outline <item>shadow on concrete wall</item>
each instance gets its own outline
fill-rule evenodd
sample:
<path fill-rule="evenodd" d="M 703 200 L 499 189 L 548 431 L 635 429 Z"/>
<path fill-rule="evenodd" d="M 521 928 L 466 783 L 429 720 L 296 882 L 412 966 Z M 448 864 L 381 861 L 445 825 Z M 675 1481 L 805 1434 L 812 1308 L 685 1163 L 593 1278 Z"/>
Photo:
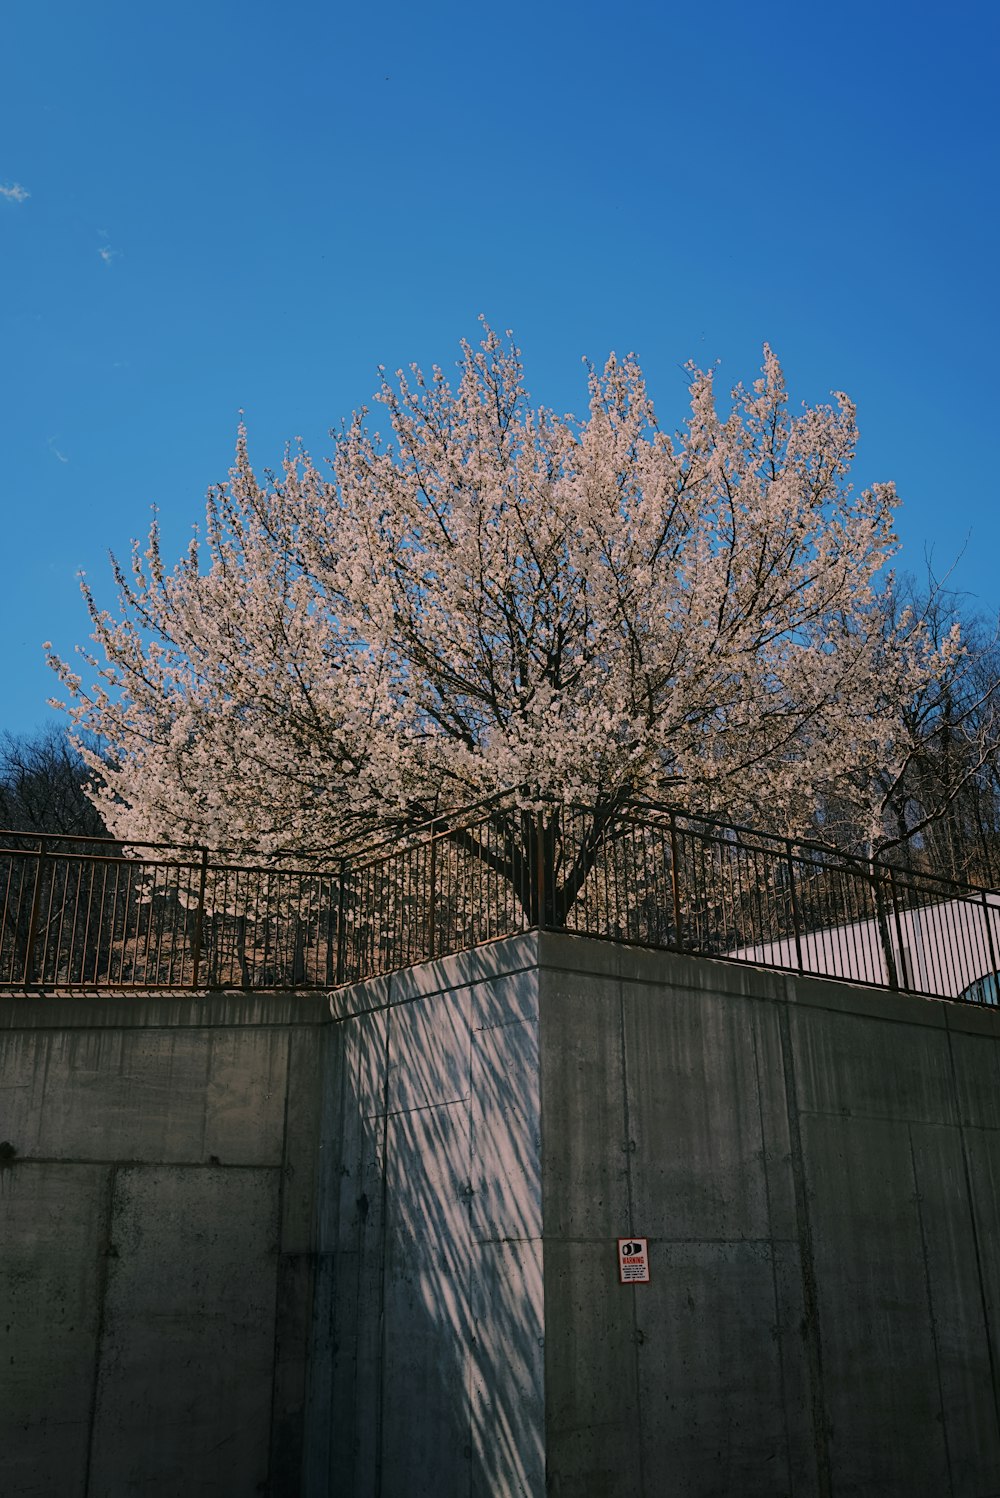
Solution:
<path fill-rule="evenodd" d="M 366 1498 L 439 1498 L 544 1492 L 543 1335 L 537 1001 L 537 975 L 528 969 L 485 981 L 483 957 L 470 953 L 337 997 L 340 1012 L 368 1003 L 369 1010 L 341 1018 L 330 1030 L 330 1110 L 323 1127 L 330 1144 L 323 1168 L 320 1209 L 321 1241 L 329 1246 L 325 1313 L 331 1325 L 329 1376 L 314 1383 L 308 1443 L 311 1447 L 329 1395 L 325 1469 L 311 1471 L 309 1493 L 340 1492 Z"/>

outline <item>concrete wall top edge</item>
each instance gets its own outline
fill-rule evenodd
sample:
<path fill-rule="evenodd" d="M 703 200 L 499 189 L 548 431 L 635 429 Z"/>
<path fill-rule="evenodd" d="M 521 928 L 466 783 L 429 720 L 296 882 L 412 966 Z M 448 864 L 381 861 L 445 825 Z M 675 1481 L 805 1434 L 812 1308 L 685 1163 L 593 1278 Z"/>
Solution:
<path fill-rule="evenodd" d="M 535 968 L 539 965 L 539 932 L 531 931 L 520 935 L 499 939 L 484 945 L 334 990 L 329 999 L 331 1012 L 339 1019 L 474 985 Z"/>
<path fill-rule="evenodd" d="M 538 966 L 660 987 L 768 1000 L 808 1008 L 823 1009 L 939 1029 L 950 1029 L 1000 1038 L 1000 1011 L 821 978 L 807 977 L 740 963 L 603 941 L 567 933 L 538 932 Z"/>
<path fill-rule="evenodd" d="M 947 1028 L 954 1032 L 985 1035 L 996 1037 L 1000 1034 L 1000 1016 L 995 1009 L 966 1004 L 952 1003 L 942 1003 Z"/>
<path fill-rule="evenodd" d="M 232 1028 L 308 1026 L 330 1023 L 328 995 L 312 992 L 307 994 L 227 993 L 184 994 L 172 997 L 116 996 L 49 997 L 45 996 L 0 998 L 0 1030 L 164 1028 Z"/>
<path fill-rule="evenodd" d="M 535 968 L 548 968 L 673 989 L 760 999 L 972 1034 L 1000 1037 L 1000 1011 L 755 967 L 751 965 L 603 941 L 570 933 L 535 930 L 326 993 L 208 993 L 150 997 L 144 995 L 59 997 L 14 995 L 0 998 L 0 1030 L 312 1026 L 470 986 Z"/>

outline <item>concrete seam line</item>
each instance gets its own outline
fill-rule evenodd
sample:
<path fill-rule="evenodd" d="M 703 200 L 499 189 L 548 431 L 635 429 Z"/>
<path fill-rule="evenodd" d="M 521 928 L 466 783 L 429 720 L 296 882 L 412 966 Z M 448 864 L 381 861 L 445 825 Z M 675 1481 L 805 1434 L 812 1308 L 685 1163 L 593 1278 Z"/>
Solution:
<path fill-rule="evenodd" d="M 833 1491 L 817 1288 L 808 1200 L 791 1041 L 790 1009 L 781 1005 L 778 1009 L 786 1110 L 788 1116 L 796 1218 L 799 1238 L 800 1271 L 802 1280 L 806 1359 L 810 1382 L 814 1449 L 816 1464 L 818 1498 L 833 1498 Z"/>
<path fill-rule="evenodd" d="M 106 1294 L 112 1245 L 112 1231 L 114 1219 L 114 1205 L 117 1181 L 118 1162 L 111 1162 L 108 1171 L 108 1184 L 105 1199 L 105 1220 L 99 1255 L 97 1278 L 97 1313 L 95 1325 L 94 1368 L 88 1423 L 88 1433 L 83 1488 L 83 1498 L 89 1498 L 91 1481 L 103 1345 Z"/>
<path fill-rule="evenodd" d="M 757 1097 L 757 1111 L 761 1145 L 761 1154 L 768 1230 L 773 1230 L 770 1172 L 768 1166 L 768 1141 L 764 1117 L 758 1037 L 758 1026 L 752 1013 L 750 1024 Z M 779 1332 L 777 1349 L 785 1444 L 786 1471 L 788 1482 L 792 1482 L 792 1442 L 789 1420 L 785 1349 Z M 773 1300 L 777 1328 L 781 1323 L 781 1299 L 779 1290 L 777 1260 L 772 1237 L 763 1240 L 769 1249 Z M 772 1006 L 767 1012 L 773 1015 L 780 1034 L 779 1011 Z"/>
<path fill-rule="evenodd" d="M 939 1407 L 938 1417 L 941 1427 L 950 1492 L 954 1495 L 954 1482 L 945 1411 L 938 1329 L 934 1308 L 920 1182 L 917 1170 L 912 1124 L 907 1123 L 907 1130 L 913 1187 L 919 1232 L 929 1326 L 933 1348 Z"/>
<path fill-rule="evenodd" d="M 998 1432 L 1000 1434 L 1000 1388 L 998 1388 L 997 1371 L 993 1347 L 994 1330 L 991 1323 L 988 1292 L 984 1279 L 979 1225 L 967 1146 L 966 1127 L 960 1106 L 951 1030 L 948 1031 L 948 1047 L 954 1097 L 957 1105 L 957 1123 L 962 1149 L 964 1183 L 971 1227 L 983 1320 L 986 1331 L 986 1343 Z"/>

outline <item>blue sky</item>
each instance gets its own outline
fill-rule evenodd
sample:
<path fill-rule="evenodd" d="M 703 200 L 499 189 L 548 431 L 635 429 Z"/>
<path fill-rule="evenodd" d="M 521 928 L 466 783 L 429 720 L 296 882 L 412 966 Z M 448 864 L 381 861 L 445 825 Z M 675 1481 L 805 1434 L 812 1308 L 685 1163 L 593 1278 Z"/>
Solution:
<path fill-rule="evenodd" d="M 723 383 L 753 378 L 765 339 L 778 351 L 796 401 L 844 388 L 858 404 L 862 438 L 857 481 L 895 478 L 902 496 L 900 568 L 922 572 L 926 551 L 987 616 L 1000 606 L 995 479 L 1000 8 L 989 4 L 710 5 L 452 3 L 346 5 L 213 0 L 154 7 L 123 0 L 7 0 L 0 21 L 5 83 L 0 100 L 0 359 L 0 466 L 7 511 L 0 592 L 6 673 L 0 728 L 27 732 L 50 716 L 44 702 L 56 685 L 42 658 L 43 639 L 66 653 L 89 632 L 75 577 L 85 569 L 101 601 L 114 605 L 106 552 L 124 553 L 159 505 L 170 551 L 182 550 L 210 484 L 226 476 L 241 408 L 259 466 L 278 463 L 286 441 L 300 435 L 318 456 L 328 450 L 327 430 L 372 395 L 377 364 L 450 363 L 481 312 L 523 345 L 533 396 L 563 411 L 585 405 L 582 357 L 637 350 L 666 426 L 684 420 L 684 361 L 720 362 Z"/>

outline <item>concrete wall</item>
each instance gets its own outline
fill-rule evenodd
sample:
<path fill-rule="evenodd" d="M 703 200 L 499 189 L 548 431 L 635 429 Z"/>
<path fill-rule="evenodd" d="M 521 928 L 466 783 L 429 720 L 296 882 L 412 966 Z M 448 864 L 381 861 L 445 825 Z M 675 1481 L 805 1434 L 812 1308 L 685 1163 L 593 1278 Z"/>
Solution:
<path fill-rule="evenodd" d="M 0 1191 L 4 1250 L 0 1272 L 0 1492 L 13 1495 L 302 1494 L 307 1498 L 543 1498 L 989 1498 L 1000 1493 L 1000 1014 L 909 997 L 547 934 L 518 938 L 319 998 L 5 1002 L 0 1087 Z M 619 1286 L 615 1239 L 632 1233 L 650 1239 L 651 1284 Z"/>
<path fill-rule="evenodd" d="M 545 936 L 540 943 L 540 1044 L 542 1087 L 547 1449 L 550 1491 L 579 1498 L 631 1498 L 635 1493 L 752 1498 L 861 1498 L 982 1498 L 1000 1492 L 1000 1430 L 996 1370 L 1000 1361 L 1000 1018 L 995 1013 L 714 963 Z M 614 1238 L 630 1232 L 650 1239 L 651 1284 L 621 1288 L 615 1280 Z"/>
<path fill-rule="evenodd" d="M 202 999 L 7 1000 L 0 1005 L 0 1487 L 6 1498 L 117 1498 L 134 1493 L 173 1498 L 180 1494 L 293 1494 L 299 1491 L 308 1322 L 313 1298 L 316 1152 L 322 1035 L 329 1029 L 325 999 L 217 998 Z"/>
<path fill-rule="evenodd" d="M 0 1270 L 0 1492 L 7 1498 L 92 1498 L 284 1495 L 535 1494 L 545 1490 L 537 970 L 534 940 L 528 937 L 437 963 L 325 999 L 223 996 L 196 999 L 7 1000 L 0 1008 Z"/>
<path fill-rule="evenodd" d="M 552 1493 L 568 1498 L 920 1498 L 985 1498 L 1000 1492 L 997 1365 L 1000 1361 L 1000 1015 L 952 1005 L 545 933 L 348 990 L 336 1000 L 352 1036 L 336 1168 L 347 1194 L 368 1200 L 364 1224 L 342 1206 L 340 1259 L 350 1274 L 333 1319 L 350 1338 L 329 1404 L 343 1452 L 335 1466 L 351 1495 Z M 650 1240 L 651 1284 L 623 1287 L 617 1281 L 616 1238 L 634 1233 Z"/>

